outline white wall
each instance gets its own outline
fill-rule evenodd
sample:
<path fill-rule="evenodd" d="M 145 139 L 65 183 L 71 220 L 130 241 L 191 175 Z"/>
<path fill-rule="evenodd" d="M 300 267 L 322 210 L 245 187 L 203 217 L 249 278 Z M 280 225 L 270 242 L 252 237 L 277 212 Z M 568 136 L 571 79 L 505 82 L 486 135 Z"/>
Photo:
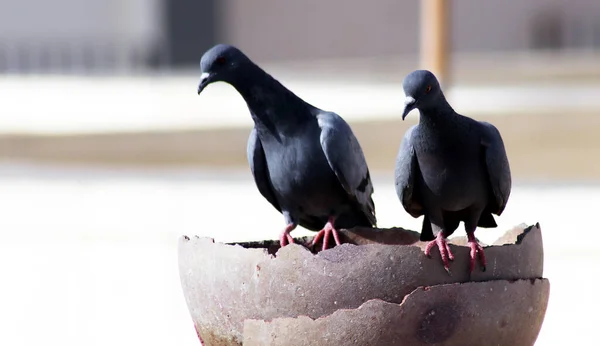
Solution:
<path fill-rule="evenodd" d="M 24 64 L 24 60 L 43 60 L 42 56 L 55 54 L 54 59 L 62 59 L 57 55 L 80 54 L 98 55 L 99 60 L 104 54 L 107 46 L 112 47 L 110 53 L 120 58 L 124 64 L 128 64 L 135 54 L 142 54 L 153 47 L 160 37 L 161 23 L 161 15 L 160 6 L 163 0 L 53 0 L 49 1 L 31 0 L 0 0 L 0 45 L 2 56 L 5 60 L 13 59 L 8 65 Z M 36 61 L 30 62 L 34 66 Z M 85 52 L 77 52 L 85 49 Z"/>
<path fill-rule="evenodd" d="M 143 42 L 151 41 L 157 29 L 153 22 L 159 15 L 159 2 L 155 0 L 54 0 L 50 1 L 30 0 L 0 0 L 0 40 L 5 41 L 30 40 L 72 40 L 84 38 L 89 40 L 100 39 L 113 39 L 117 37 L 123 37 Z"/>
<path fill-rule="evenodd" d="M 326 1 L 316 0 L 291 1 L 273 0 L 224 0 L 226 4 L 224 33 L 227 40 L 242 47 L 255 57 L 261 59 L 301 59 L 308 56 L 323 58 L 344 56 L 370 56 L 382 54 L 415 54 L 418 50 L 419 10 L 419 0 L 330 0 Z M 565 23 L 561 33 L 567 45 L 583 47 L 592 44 L 594 25 L 600 27 L 600 0 L 506 0 L 500 1 L 452 0 L 452 44 L 455 51 L 487 51 L 522 50 L 530 48 L 532 19 L 544 9 L 557 8 Z M 600 29 L 596 29 L 596 41 L 600 41 Z"/>
<path fill-rule="evenodd" d="M 238 45 L 254 58 L 264 60 L 301 60 L 305 58 L 327 58 L 414 54 L 418 53 L 419 11 L 420 0 L 326 0 L 220 0 L 223 7 L 221 25 L 223 41 Z M 91 53 L 76 51 L 84 45 L 101 59 L 119 59 L 118 65 L 135 64 L 135 56 L 144 55 L 161 40 L 162 22 L 162 5 L 165 0 L 0 0 L 0 70 L 7 65 L 18 65 L 29 59 L 37 59 L 49 46 L 73 47 L 74 55 Z M 530 48 L 532 39 L 531 20 L 545 8 L 557 8 L 565 25 L 559 29 L 565 45 L 572 48 L 593 47 L 600 48 L 600 0 L 506 0 L 500 1 L 452 0 L 452 46 L 455 51 L 487 51 L 524 50 Z M 107 44 L 112 46 L 110 54 L 116 53 L 117 57 L 103 57 Z"/>

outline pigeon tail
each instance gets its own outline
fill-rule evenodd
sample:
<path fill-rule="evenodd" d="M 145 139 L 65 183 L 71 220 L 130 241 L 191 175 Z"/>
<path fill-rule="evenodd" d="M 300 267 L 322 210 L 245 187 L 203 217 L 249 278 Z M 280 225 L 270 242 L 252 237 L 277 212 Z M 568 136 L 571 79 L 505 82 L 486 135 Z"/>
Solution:
<path fill-rule="evenodd" d="M 428 217 L 425 215 L 423 219 L 422 227 L 420 237 L 420 241 L 430 241 L 435 239 L 435 235 L 432 229 L 431 223 Z M 490 212 L 484 211 L 481 215 L 478 222 L 477 227 L 488 228 L 496 228 L 497 224 L 493 216 Z M 454 224 L 458 225 L 460 221 L 454 220 L 450 220 L 450 216 L 452 216 L 448 213 L 444 215 L 444 222 L 447 223 L 446 228 L 447 233 L 448 237 L 453 232 L 456 227 L 450 227 Z"/>
<path fill-rule="evenodd" d="M 335 223 L 338 228 L 343 229 L 348 229 L 356 227 L 376 227 L 376 223 L 373 223 L 371 219 L 360 208 L 353 208 L 353 212 L 344 213 L 338 216 Z"/>
<path fill-rule="evenodd" d="M 435 235 L 433 233 L 432 227 L 429 218 L 425 215 L 423 218 L 422 228 L 420 236 L 420 241 L 430 241 L 435 239 Z"/>
<path fill-rule="evenodd" d="M 486 228 L 496 228 L 497 224 L 493 216 L 490 212 L 484 211 L 481 215 L 478 222 L 477 226 L 479 227 Z"/>

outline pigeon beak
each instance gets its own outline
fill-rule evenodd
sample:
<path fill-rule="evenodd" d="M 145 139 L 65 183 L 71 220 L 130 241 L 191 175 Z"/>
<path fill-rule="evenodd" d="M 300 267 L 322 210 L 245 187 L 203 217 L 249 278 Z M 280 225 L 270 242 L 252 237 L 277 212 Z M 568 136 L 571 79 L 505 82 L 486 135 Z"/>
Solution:
<path fill-rule="evenodd" d="M 200 94 L 209 83 L 210 85 L 211 79 L 211 74 L 205 72 L 201 74 L 200 80 L 197 91 L 198 95 L 200 95 Z"/>
<path fill-rule="evenodd" d="M 412 97 L 411 96 L 407 96 L 405 99 L 404 104 L 405 104 L 404 109 L 402 115 L 402 120 L 404 120 L 408 113 L 415 108 L 415 104 L 416 100 Z"/>

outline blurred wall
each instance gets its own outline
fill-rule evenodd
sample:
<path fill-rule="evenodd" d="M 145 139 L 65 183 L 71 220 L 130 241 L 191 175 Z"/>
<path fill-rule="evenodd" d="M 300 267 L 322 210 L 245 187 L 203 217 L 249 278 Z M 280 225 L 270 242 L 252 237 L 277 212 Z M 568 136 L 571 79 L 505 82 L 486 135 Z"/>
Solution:
<path fill-rule="evenodd" d="M 419 7 L 420 1 L 384 0 L 367 1 L 357 0 L 314 0 L 292 1 L 270 0 L 225 0 L 223 36 L 227 41 L 240 46 L 256 59 L 277 60 L 315 58 L 357 57 L 399 54 L 414 54 L 418 53 Z M 600 48 L 600 0 L 505 0 L 501 1 L 453 0 L 452 5 L 452 44 L 455 51 L 481 51 L 522 50 L 534 48 Z"/>
<path fill-rule="evenodd" d="M 412 52 L 417 48 L 418 38 L 416 34 L 418 29 L 418 1 L 382 0 L 371 1 L 355 0 L 314 0 L 292 1 L 264 0 L 225 0 L 223 36 L 230 42 L 243 48 L 254 58 L 271 60 L 338 57 L 343 56 L 368 56 Z"/>
<path fill-rule="evenodd" d="M 154 49 L 160 39 L 162 30 L 161 17 L 161 0 L 104 0 L 100 1 L 78 0 L 54 0 L 50 1 L 28 0 L 0 0 L 0 70 L 12 69 L 19 70 L 63 68 L 71 66 L 85 68 L 90 64 L 126 67 L 140 61 Z"/>
<path fill-rule="evenodd" d="M 213 45 L 218 41 L 218 29 L 220 14 L 219 0 L 199 0 L 177 1 L 166 1 L 164 6 L 165 12 L 164 16 L 165 20 L 164 34 L 165 40 L 163 48 L 168 58 L 164 61 L 168 66 L 193 65 L 198 65 L 198 60 L 202 53 Z"/>
<path fill-rule="evenodd" d="M 276 61 L 315 58 L 364 57 L 388 55 L 414 54 L 418 52 L 419 0 L 301 0 L 78 0 L 0 0 L 0 71 L 27 72 L 106 69 L 130 71 L 136 69 L 195 65 L 202 51 L 218 41 L 232 43 L 241 47 L 256 59 Z M 536 49 L 598 49 L 600 45 L 600 0 L 507 0 L 501 1 L 453 0 L 451 11 L 453 26 L 451 35 L 453 50 L 482 52 Z"/>

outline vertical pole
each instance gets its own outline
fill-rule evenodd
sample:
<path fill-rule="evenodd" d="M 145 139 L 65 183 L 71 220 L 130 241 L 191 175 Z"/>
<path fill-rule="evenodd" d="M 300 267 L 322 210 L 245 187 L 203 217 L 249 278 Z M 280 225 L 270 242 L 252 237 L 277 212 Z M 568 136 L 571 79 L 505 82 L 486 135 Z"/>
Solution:
<path fill-rule="evenodd" d="M 421 0 L 421 8 L 420 25 L 421 31 L 420 54 L 420 67 L 431 71 L 435 74 L 442 85 L 447 86 L 449 83 L 449 74 L 448 70 L 449 60 L 449 50 L 448 37 L 450 36 L 449 15 L 450 0 Z"/>

